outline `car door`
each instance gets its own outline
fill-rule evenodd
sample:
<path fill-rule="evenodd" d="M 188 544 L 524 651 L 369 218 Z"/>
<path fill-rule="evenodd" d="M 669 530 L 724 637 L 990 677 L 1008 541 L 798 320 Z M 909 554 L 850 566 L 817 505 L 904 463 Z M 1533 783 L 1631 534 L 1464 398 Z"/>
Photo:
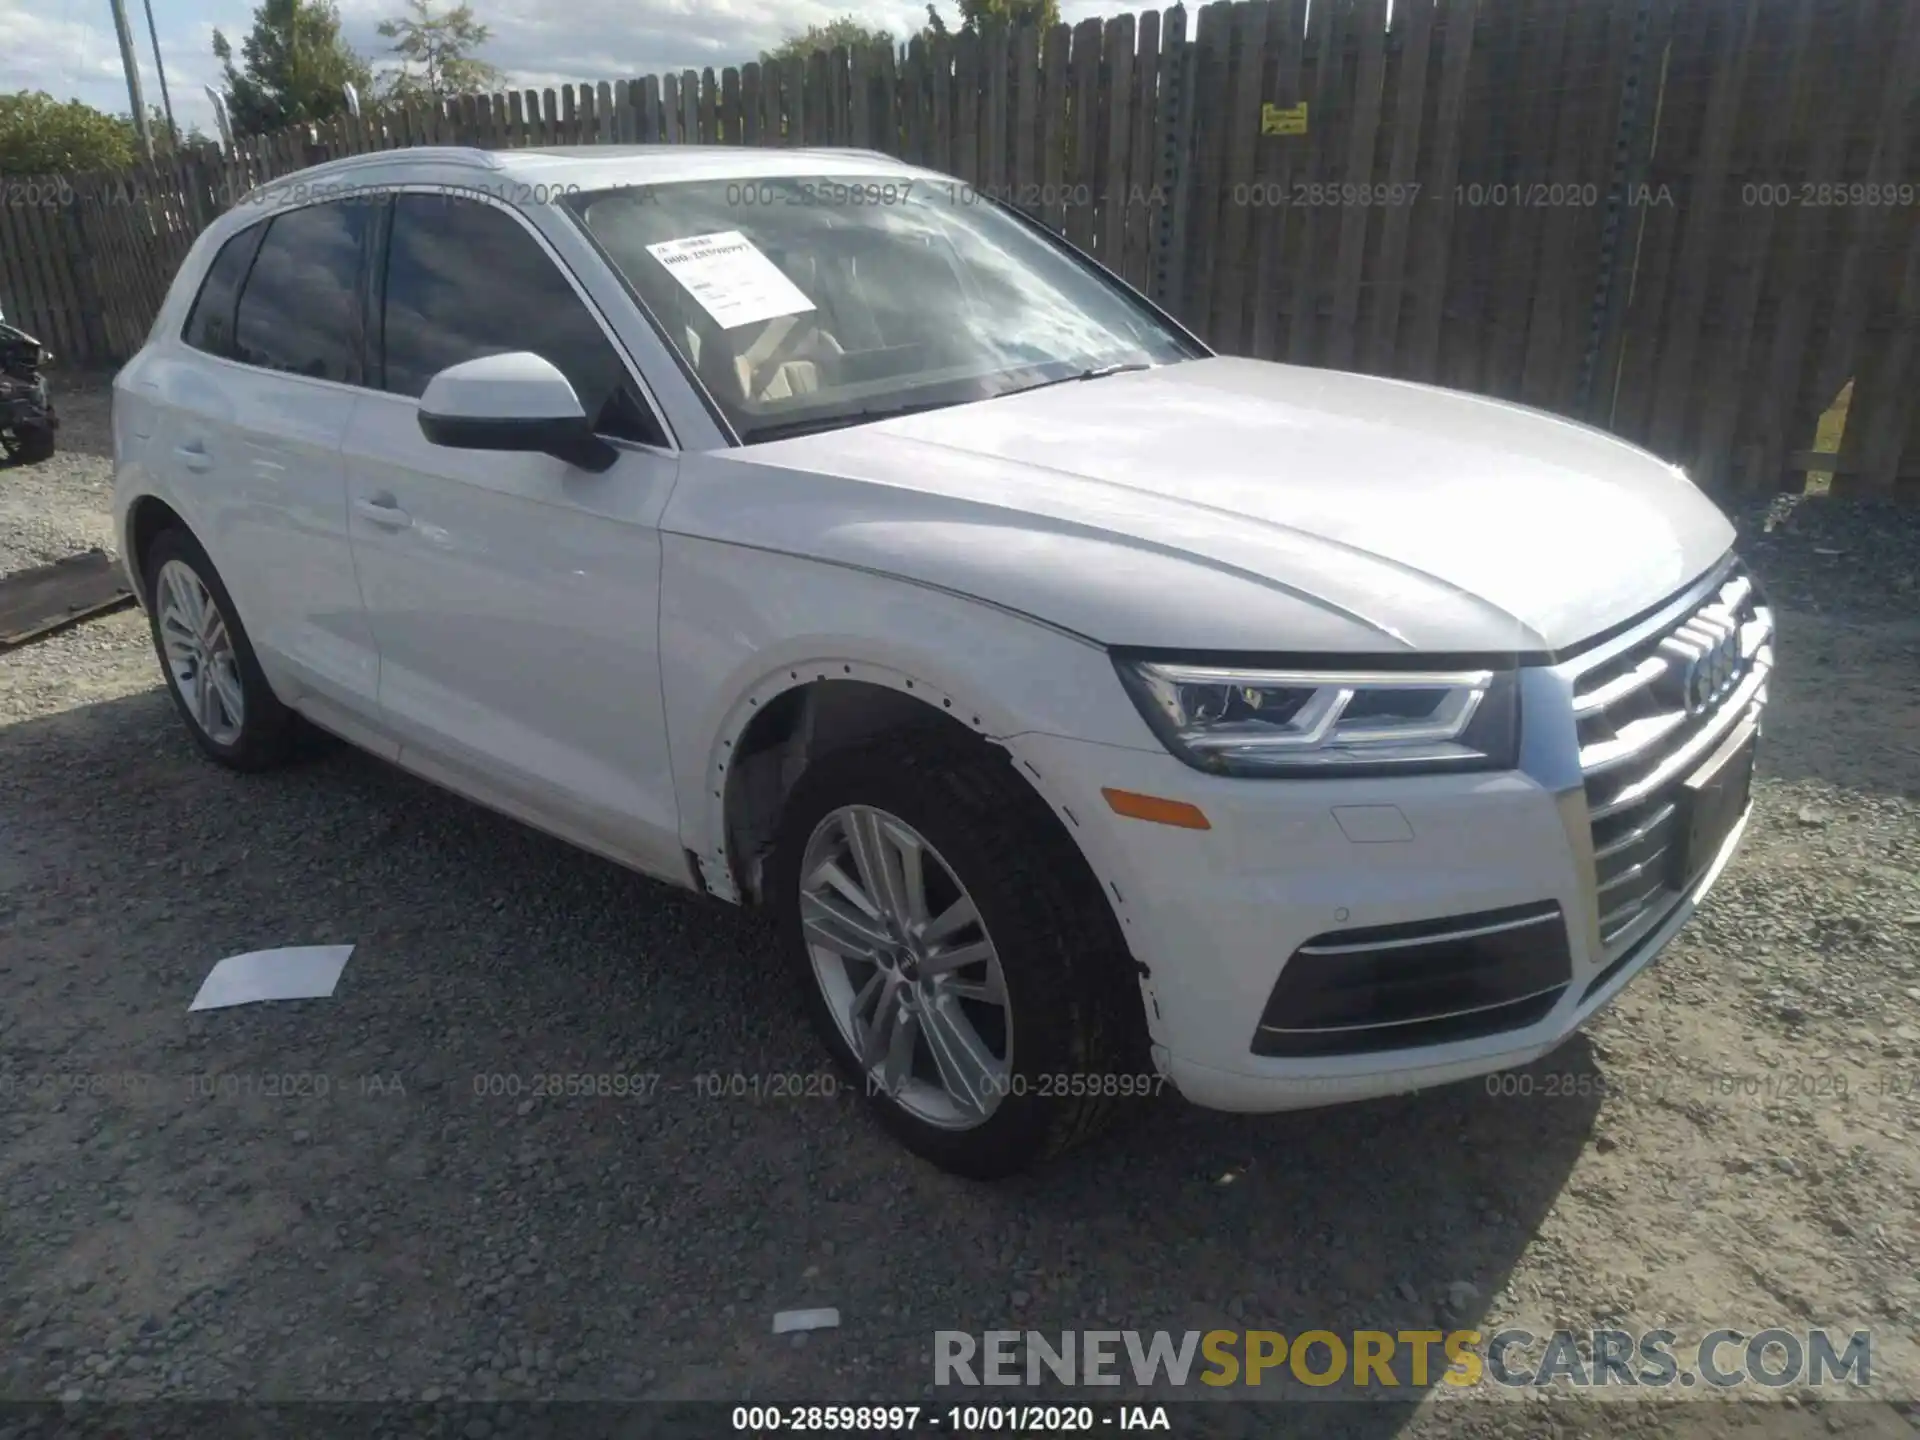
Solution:
<path fill-rule="evenodd" d="M 168 347 L 150 369 L 156 432 L 145 442 L 168 477 L 168 488 L 226 583 L 267 676 L 282 700 L 355 735 L 377 720 L 377 655 L 361 604 L 347 529 L 346 473 L 341 449 L 363 380 L 363 279 L 370 208 L 337 201 L 284 210 L 230 238 L 212 263 L 183 333 L 184 345 Z"/>
<path fill-rule="evenodd" d="M 668 755 L 657 648 L 661 542 L 656 528 L 678 468 L 650 400 L 604 325 L 529 221 L 505 204 L 419 189 L 393 195 L 372 309 L 377 319 L 375 389 L 356 414 L 346 444 L 352 544 L 367 614 L 381 657 L 379 704 L 401 743 L 401 761 L 467 794 L 654 873 L 685 877 Z M 442 448 L 427 442 L 418 424 L 418 399 L 435 373 L 465 360 L 511 351 L 533 351 L 559 367 L 620 457 L 602 474 L 545 455 Z"/>

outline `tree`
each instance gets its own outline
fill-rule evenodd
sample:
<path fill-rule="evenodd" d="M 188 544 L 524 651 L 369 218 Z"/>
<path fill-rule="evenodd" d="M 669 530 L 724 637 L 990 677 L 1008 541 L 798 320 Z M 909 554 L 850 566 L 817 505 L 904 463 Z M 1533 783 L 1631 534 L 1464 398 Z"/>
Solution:
<path fill-rule="evenodd" d="M 0 173 L 25 176 L 125 168 L 134 160 L 134 133 L 131 123 L 93 108 L 76 99 L 60 103 L 44 91 L 24 91 L 0 96 Z"/>
<path fill-rule="evenodd" d="M 235 67 L 231 43 L 217 28 L 213 35 L 213 52 L 223 65 L 228 113 L 236 134 L 263 134 L 297 122 L 324 120 L 345 109 L 344 85 L 351 83 L 364 94 L 372 89 L 371 67 L 341 39 L 339 13 L 330 0 L 262 0 L 254 12 L 253 28 L 240 47 L 245 64 Z"/>
<path fill-rule="evenodd" d="M 470 4 L 464 3 L 436 14 L 429 0 L 406 0 L 410 14 L 379 23 L 378 34 L 396 42 L 389 48 L 401 61 L 400 68 L 385 79 L 384 92 L 388 98 L 401 101 L 420 96 L 443 96 L 494 91 L 505 86 L 505 72 L 472 54 L 490 38 L 489 27 L 475 21 Z"/>
<path fill-rule="evenodd" d="M 791 36 L 772 49 L 763 51 L 760 57 L 762 64 L 778 63 L 791 58 L 805 59 L 815 52 L 843 46 L 851 50 L 884 46 L 891 49 L 894 43 L 891 33 L 883 29 L 868 29 L 853 14 L 845 14 L 830 21 L 825 25 L 810 25 L 804 33 Z"/>
<path fill-rule="evenodd" d="M 178 153 L 185 154 L 217 143 L 195 123 L 191 123 L 176 135 L 177 125 L 170 125 L 162 106 L 149 104 L 149 130 L 153 138 L 156 156 Z M 129 136 L 137 138 L 129 116 L 124 111 L 113 117 L 115 121 L 125 127 Z"/>
<path fill-rule="evenodd" d="M 1037 26 L 1044 32 L 1060 21 L 1058 0 L 958 0 L 961 17 L 960 33 L 977 34 L 996 25 L 1003 25 L 1015 29 L 1030 25 Z M 931 0 L 927 5 L 928 25 L 925 32 L 930 38 L 946 36 L 952 33 Z"/>

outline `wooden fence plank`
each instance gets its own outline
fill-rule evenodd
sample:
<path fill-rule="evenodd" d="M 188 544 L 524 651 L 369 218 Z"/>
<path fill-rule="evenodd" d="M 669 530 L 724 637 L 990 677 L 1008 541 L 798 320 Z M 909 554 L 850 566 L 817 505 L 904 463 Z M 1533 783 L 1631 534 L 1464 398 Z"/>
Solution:
<path fill-rule="evenodd" d="M 680 78 L 679 95 L 681 110 L 679 125 L 679 138 L 682 144 L 701 144 L 704 136 L 701 119 L 701 85 L 699 73 L 690 68 L 682 71 Z"/>
<path fill-rule="evenodd" d="M 1521 390 L 1533 288 L 1540 259 L 1541 208 L 1529 202 L 1534 187 L 1548 183 L 1553 140 L 1552 107 L 1561 77 L 1568 6 L 1565 0 L 1532 0 L 1523 8 L 1516 4 L 1508 33 L 1513 65 L 1508 83 L 1518 91 L 1517 102 L 1502 108 L 1495 129 L 1496 157 L 1502 168 L 1489 178 L 1498 185 L 1489 208 L 1495 263 L 1488 277 L 1491 287 L 1477 388 L 1502 397 L 1517 398 Z"/>
<path fill-rule="evenodd" d="M 1091 190 L 1095 169 L 1093 158 L 1098 141 L 1098 110 L 1091 98 L 1098 89 L 1103 28 L 1098 18 L 1087 18 L 1073 27 L 1069 65 L 1070 101 L 1064 206 L 1065 233 L 1070 242 L 1085 251 L 1093 248 L 1094 215 Z"/>
<path fill-rule="evenodd" d="M 1008 196 L 1008 146 L 1009 74 L 1011 62 L 1011 35 L 1008 25 L 998 23 L 991 26 L 983 38 L 982 57 L 984 68 L 983 105 L 980 132 L 982 150 L 980 164 L 981 180 L 988 193 L 998 198 Z"/>
<path fill-rule="evenodd" d="M 806 58 L 802 143 L 811 146 L 831 144 L 831 60 L 825 52 L 817 50 Z"/>
<path fill-rule="evenodd" d="M 1041 96 L 1040 91 L 1040 31 L 1036 25 L 1020 26 L 1014 41 L 1013 64 L 1014 117 L 1012 169 L 1009 182 L 1012 203 L 1039 214 Z"/>
<path fill-rule="evenodd" d="M 741 75 L 737 67 L 726 67 L 721 73 L 717 125 L 717 137 L 720 143 L 736 146 L 744 144 L 746 127 L 743 110 Z"/>
<path fill-rule="evenodd" d="M 1711 39 L 1713 71 L 1698 154 L 1692 167 L 1688 204 L 1665 323 L 1649 435 L 1650 448 L 1663 455 L 1687 457 L 1686 423 L 1696 412 L 1697 354 L 1713 269 L 1724 264 L 1726 246 L 1719 233 L 1719 218 L 1727 197 L 1728 165 L 1734 142 L 1734 123 L 1746 78 L 1747 58 L 1754 40 L 1757 6 L 1749 0 L 1724 0 L 1708 18 L 1718 34 Z"/>
<path fill-rule="evenodd" d="M 1817 389 L 1836 392 L 1849 376 L 1856 376 L 1874 283 L 1873 266 L 1878 256 L 1901 253 L 1902 247 L 1889 230 L 1896 214 L 1912 225 L 1913 209 L 1866 203 L 1847 206 L 1844 225 L 1846 237 L 1827 334 L 1815 372 Z M 1907 172 L 1908 159 L 1920 137 L 1920 105 L 1916 105 L 1915 81 L 1920 72 L 1920 7 L 1908 3 L 1885 10 L 1880 50 L 1890 56 L 1872 130 L 1872 147 L 1861 182 L 1864 196 L 1913 179 Z M 1836 475 L 1834 491 L 1846 495 L 1880 479 L 1875 475 L 1846 480 Z M 1879 397 L 1856 383 L 1855 402 L 1876 401 Z M 1861 416 L 1858 421 L 1879 424 L 1877 417 Z M 1849 429 L 1857 422 L 1854 413 L 1849 413 Z"/>
<path fill-rule="evenodd" d="M 873 150 L 874 142 L 874 65 L 867 46 L 857 44 L 847 54 L 847 142 L 856 150 Z"/>
<path fill-rule="evenodd" d="M 1224 156 L 1218 224 L 1219 245 L 1211 260 L 1212 306 L 1207 329 L 1213 346 L 1232 353 L 1245 353 L 1250 339 L 1247 313 L 1252 283 L 1247 262 L 1255 164 L 1261 137 L 1261 114 L 1268 4 L 1263 0 L 1236 0 L 1229 15 L 1232 29 L 1225 77 L 1224 133 L 1220 141 Z"/>
<path fill-rule="evenodd" d="M 982 65 L 980 39 L 974 32 L 966 31 L 956 37 L 954 47 L 954 124 L 952 158 L 954 172 L 977 188 L 985 182 L 980 172 L 980 149 Z"/>
<path fill-rule="evenodd" d="M 683 111 L 680 99 L 680 77 L 670 73 L 661 77 L 662 93 L 662 142 L 668 144 L 680 143 L 682 139 L 681 127 Z"/>
<path fill-rule="evenodd" d="M 1346 0 L 1310 4 L 1303 65 L 1312 64 L 1312 94 L 1308 116 L 1309 149 L 1297 177 L 1311 192 L 1299 221 L 1299 249 L 1294 266 L 1287 359 L 1296 364 L 1310 363 L 1316 356 L 1320 333 L 1321 264 L 1317 242 L 1325 224 L 1323 207 L 1312 192 L 1324 186 L 1330 173 L 1336 128 L 1331 122 L 1341 90 L 1344 48 L 1351 6 Z"/>
<path fill-rule="evenodd" d="M 1135 102 L 1133 68 L 1137 45 L 1133 15 L 1110 18 L 1106 25 L 1105 42 L 1107 81 L 1106 156 L 1099 215 L 1101 227 L 1100 260 L 1117 273 L 1124 274 L 1126 266 L 1130 155 L 1133 138 L 1132 113 Z"/>
<path fill-rule="evenodd" d="M 1332 309 L 1320 363 L 1339 369 L 1350 368 L 1357 348 L 1360 292 L 1369 222 L 1376 208 L 1357 192 L 1372 185 L 1385 73 L 1384 53 L 1387 19 L 1385 0 L 1360 0 L 1353 13 L 1360 48 L 1347 144 Z"/>
<path fill-rule="evenodd" d="M 1133 69 L 1131 118 L 1132 134 L 1129 142 L 1128 191 L 1126 198 L 1126 237 L 1122 273 L 1132 286 L 1144 293 L 1149 287 L 1149 267 L 1153 228 L 1158 222 L 1158 209 L 1151 200 L 1157 181 L 1155 143 L 1158 117 L 1159 13 L 1150 9 L 1140 14 Z"/>
<path fill-rule="evenodd" d="M 1606 2 L 1574 6 L 1559 20 L 1566 34 L 1558 67 L 1557 95 L 1542 123 L 1554 133 L 1549 162 L 1524 199 L 1536 211 L 1537 259 L 1529 295 L 1517 393 L 1524 402 L 1548 409 L 1571 405 L 1579 382 L 1578 328 L 1585 318 L 1579 308 L 1591 302 L 1596 251 L 1571 244 L 1582 214 L 1583 184 L 1594 183 L 1596 201 L 1600 176 L 1583 169 L 1582 157 L 1588 150 L 1589 128 L 1603 128 L 1586 109 L 1587 85 L 1582 75 L 1592 71 L 1598 56 L 1603 73 L 1607 62 L 1610 12 Z"/>
<path fill-rule="evenodd" d="M 740 68 L 740 104 L 741 142 L 753 147 L 760 143 L 763 117 L 763 102 L 761 92 L 761 67 L 758 62 L 748 62 Z"/>
<path fill-rule="evenodd" d="M 1307 136 L 1262 134 L 1254 183 L 1254 274 L 1248 354 L 1270 360 L 1282 353 L 1281 324 L 1290 288 L 1285 283 L 1285 254 L 1294 213 L 1288 203 L 1295 166 Z M 1268 60 L 1262 81 L 1262 101 L 1289 111 L 1304 101 L 1302 70 L 1307 18 L 1306 0 L 1275 0 L 1268 25 Z"/>
<path fill-rule="evenodd" d="M 1055 24 L 1046 34 L 1042 50 L 1044 115 L 1042 129 L 1042 214 L 1046 224 L 1063 233 L 1067 224 L 1064 191 L 1066 185 L 1069 112 L 1069 67 L 1071 56 L 1071 30 L 1064 24 Z"/>
<path fill-rule="evenodd" d="M 1905 259 L 1886 334 L 1864 348 L 1855 374 L 1853 399 L 1842 444 L 1842 456 L 1858 465 L 1834 474 L 1832 488 L 1836 494 L 1892 494 L 1900 475 L 1902 457 L 1916 393 L 1920 391 L 1920 225 L 1909 225 Z"/>
<path fill-rule="evenodd" d="M 1214 0 L 1198 9 L 1194 63 L 1195 83 L 1185 266 L 1175 313 L 1204 340 L 1213 344 L 1212 324 L 1213 274 L 1220 250 L 1230 97 L 1227 65 L 1233 20 L 1231 0 Z"/>
<path fill-rule="evenodd" d="M 1408 235 L 1419 197 L 1416 167 L 1419 155 L 1436 3 L 1432 0 L 1411 0 L 1404 9 L 1405 21 L 1394 105 L 1391 155 L 1386 176 L 1386 195 L 1382 212 L 1377 294 L 1366 344 L 1361 354 L 1361 366 L 1370 373 L 1395 373 L 1402 297 L 1404 293 Z"/>
<path fill-rule="evenodd" d="M 872 122 L 875 127 L 874 145 L 889 155 L 900 156 L 904 154 L 905 141 L 899 104 L 898 56 L 895 47 L 890 45 L 877 48 L 874 54 L 874 98 L 872 106 Z"/>
<path fill-rule="evenodd" d="M 1639 441 L 1645 439 L 1645 413 L 1665 300 L 1671 250 L 1677 227 L 1675 207 L 1659 198 L 1670 193 L 1670 181 L 1682 177 L 1673 169 L 1673 156 L 1692 153 L 1693 78 L 1698 48 L 1697 28 L 1690 23 L 1683 3 L 1663 3 L 1656 8 L 1648 46 L 1652 75 L 1639 104 L 1648 114 L 1649 126 L 1637 142 L 1647 156 L 1628 202 L 1633 235 L 1626 259 L 1625 313 L 1601 379 L 1611 394 L 1602 424 L 1627 438 Z"/>

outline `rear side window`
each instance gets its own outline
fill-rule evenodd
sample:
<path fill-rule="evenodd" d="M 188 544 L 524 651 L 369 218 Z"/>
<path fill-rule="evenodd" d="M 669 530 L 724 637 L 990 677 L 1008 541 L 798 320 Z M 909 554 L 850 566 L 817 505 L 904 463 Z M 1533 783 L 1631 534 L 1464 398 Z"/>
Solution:
<path fill-rule="evenodd" d="M 446 194 L 402 193 L 394 206 L 383 287 L 383 389 L 417 399 L 435 374 L 451 365 L 494 354 L 531 350 L 565 373 L 598 433 L 653 444 L 665 443 L 660 427 L 636 391 L 623 361 L 571 284 L 530 233 L 508 213 L 482 202 Z"/>
<path fill-rule="evenodd" d="M 207 272 L 183 330 L 183 339 L 189 346 L 223 358 L 235 358 L 234 333 L 235 314 L 240 292 L 267 226 L 255 224 L 229 238 L 220 249 Z"/>
<path fill-rule="evenodd" d="M 374 207 L 333 201 L 289 211 L 275 217 L 269 224 L 241 294 L 235 326 L 236 359 L 260 367 L 350 384 L 362 383 L 359 277 L 364 229 Z"/>

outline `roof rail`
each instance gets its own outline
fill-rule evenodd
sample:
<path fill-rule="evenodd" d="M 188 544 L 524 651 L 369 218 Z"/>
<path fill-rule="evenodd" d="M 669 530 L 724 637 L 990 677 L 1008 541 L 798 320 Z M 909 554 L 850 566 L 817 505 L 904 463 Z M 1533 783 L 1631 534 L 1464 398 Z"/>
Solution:
<path fill-rule="evenodd" d="M 402 157 L 412 163 L 431 163 L 491 170 L 501 169 L 503 164 L 494 152 L 471 146 L 420 146 L 389 150 L 372 151 L 330 159 L 277 177 L 253 187 L 242 199 L 250 199 L 268 194 L 276 188 L 298 182 L 302 184 L 376 167 Z"/>

